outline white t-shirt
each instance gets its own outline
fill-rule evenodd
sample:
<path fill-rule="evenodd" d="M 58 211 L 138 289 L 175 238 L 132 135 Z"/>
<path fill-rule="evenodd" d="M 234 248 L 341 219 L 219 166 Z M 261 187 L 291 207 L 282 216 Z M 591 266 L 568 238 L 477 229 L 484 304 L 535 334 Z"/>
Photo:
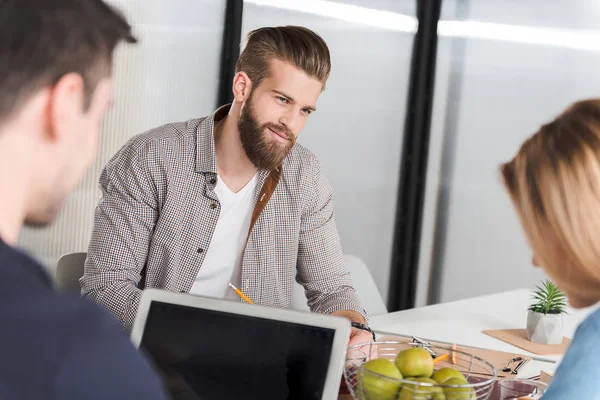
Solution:
<path fill-rule="evenodd" d="M 222 297 L 239 300 L 238 296 L 227 286 L 229 282 L 240 288 L 242 259 L 248 236 L 250 224 L 254 206 L 254 195 L 258 180 L 258 172 L 239 192 L 233 193 L 219 177 L 215 188 L 221 207 L 220 214 L 205 258 L 190 292 L 192 294 L 214 297 Z"/>

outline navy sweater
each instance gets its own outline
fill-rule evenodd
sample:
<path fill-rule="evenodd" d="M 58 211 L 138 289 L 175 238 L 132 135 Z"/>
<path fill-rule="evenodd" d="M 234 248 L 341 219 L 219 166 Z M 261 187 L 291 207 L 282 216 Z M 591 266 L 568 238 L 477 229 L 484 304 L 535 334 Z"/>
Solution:
<path fill-rule="evenodd" d="M 17 399 L 38 400 L 64 399 L 165 399 L 162 384 L 152 370 L 149 364 L 140 356 L 114 318 L 94 304 L 77 296 L 61 295 L 54 291 L 52 284 L 42 267 L 27 255 L 9 246 L 0 240 L 0 400 Z"/>

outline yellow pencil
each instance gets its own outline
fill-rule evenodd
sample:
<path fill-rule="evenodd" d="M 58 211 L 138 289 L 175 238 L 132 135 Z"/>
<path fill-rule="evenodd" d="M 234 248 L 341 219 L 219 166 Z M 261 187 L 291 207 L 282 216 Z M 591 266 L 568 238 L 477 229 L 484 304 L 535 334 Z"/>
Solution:
<path fill-rule="evenodd" d="M 433 359 L 433 362 L 436 363 L 444 360 L 449 357 L 449 355 L 448 353 L 440 355 L 436 358 Z"/>
<path fill-rule="evenodd" d="M 246 296 L 246 295 L 233 285 L 234 284 L 229 283 L 228 285 L 237 295 L 248 303 L 250 304 L 254 304 L 251 299 Z"/>

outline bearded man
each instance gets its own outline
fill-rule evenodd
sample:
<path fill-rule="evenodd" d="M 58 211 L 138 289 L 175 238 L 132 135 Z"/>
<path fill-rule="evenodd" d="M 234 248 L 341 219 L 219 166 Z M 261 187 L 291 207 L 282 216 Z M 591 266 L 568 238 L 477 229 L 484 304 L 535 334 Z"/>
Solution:
<path fill-rule="evenodd" d="M 126 330 L 131 330 L 143 288 L 152 288 L 241 301 L 228 285 L 235 285 L 256 304 L 285 308 L 290 306 L 295 280 L 304 286 L 311 312 L 347 317 L 354 325 L 349 345 L 374 340 L 366 322 L 366 315 L 345 267 L 342 249 L 333 215 L 332 191 L 315 156 L 296 141 L 323 90 L 331 69 L 329 49 L 321 37 L 303 26 L 261 27 L 249 33 L 237 64 L 232 87 L 234 99 L 232 104 L 222 106 L 211 116 L 184 122 L 168 124 L 133 137 L 106 165 L 100 177 L 102 198 L 95 212 L 94 228 L 81 283 L 83 295 L 108 309 L 120 320 Z"/>

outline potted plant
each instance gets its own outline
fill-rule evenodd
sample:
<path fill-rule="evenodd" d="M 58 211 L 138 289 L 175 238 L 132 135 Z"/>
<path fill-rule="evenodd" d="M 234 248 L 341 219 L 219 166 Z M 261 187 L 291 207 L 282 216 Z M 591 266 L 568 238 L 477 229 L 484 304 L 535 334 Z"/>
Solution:
<path fill-rule="evenodd" d="M 545 344 L 562 344 L 563 315 L 566 311 L 566 295 L 557 287 L 555 283 L 549 280 L 545 280 L 542 286 L 537 286 L 532 298 L 536 301 L 528 308 L 527 329 L 527 335 L 529 340 L 536 343 Z"/>

